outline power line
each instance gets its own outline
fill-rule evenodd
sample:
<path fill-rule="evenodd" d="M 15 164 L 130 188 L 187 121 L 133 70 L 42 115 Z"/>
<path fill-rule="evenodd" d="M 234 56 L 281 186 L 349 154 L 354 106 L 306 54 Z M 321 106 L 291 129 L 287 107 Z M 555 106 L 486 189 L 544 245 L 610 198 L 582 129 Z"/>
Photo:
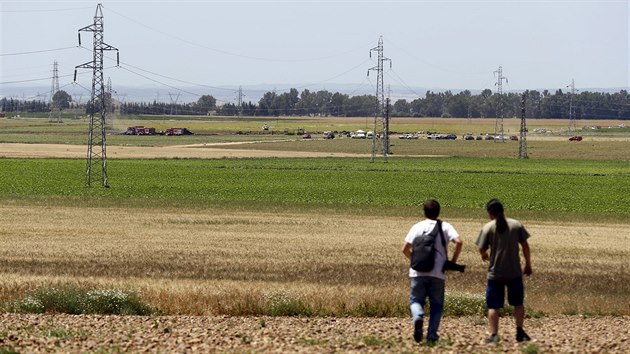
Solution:
<path fill-rule="evenodd" d="M 46 10 L 42 9 L 32 10 L 0 10 L 0 13 L 28 13 L 49 12 L 57 12 L 72 11 L 79 10 L 92 9 L 89 7 L 79 7 L 81 8 L 76 8 L 56 9 L 50 9 Z"/>
<path fill-rule="evenodd" d="M 40 50 L 23 52 L 11 53 L 0 53 L 0 56 L 13 56 L 24 55 L 41 53 L 48 52 L 59 51 L 77 48 L 77 46 L 72 46 L 70 47 L 66 47 L 51 49 Z"/>
<path fill-rule="evenodd" d="M 318 61 L 335 58 L 359 50 L 365 46 L 359 47 L 330 56 L 313 58 L 297 59 L 283 59 L 259 57 L 234 53 L 200 44 L 191 41 L 149 26 L 116 11 L 115 11 L 108 7 L 107 10 L 115 14 L 150 30 L 190 45 L 215 52 L 230 56 L 253 60 L 272 62 L 309 62 Z"/>

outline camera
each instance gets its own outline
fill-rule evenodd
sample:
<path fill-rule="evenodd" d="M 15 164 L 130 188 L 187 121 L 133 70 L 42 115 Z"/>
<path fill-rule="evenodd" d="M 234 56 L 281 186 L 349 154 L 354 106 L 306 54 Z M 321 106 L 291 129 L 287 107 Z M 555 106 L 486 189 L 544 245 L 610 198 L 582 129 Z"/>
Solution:
<path fill-rule="evenodd" d="M 452 270 L 460 272 L 464 273 L 466 265 L 461 265 L 456 263 L 449 260 L 447 260 L 444 264 L 442 271 L 444 272 L 448 270 Z"/>

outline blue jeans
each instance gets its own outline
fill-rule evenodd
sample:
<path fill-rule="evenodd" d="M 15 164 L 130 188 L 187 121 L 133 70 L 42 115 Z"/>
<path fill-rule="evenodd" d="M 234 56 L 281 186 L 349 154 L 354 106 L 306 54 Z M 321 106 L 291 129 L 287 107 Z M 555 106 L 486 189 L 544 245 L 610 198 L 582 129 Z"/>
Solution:
<path fill-rule="evenodd" d="M 445 293 L 445 280 L 428 276 L 411 277 L 411 288 L 409 301 L 413 322 L 423 319 L 424 313 L 424 306 L 428 295 L 430 307 L 430 314 L 427 335 L 427 340 L 438 340 L 437 332 L 439 327 L 443 309 Z"/>

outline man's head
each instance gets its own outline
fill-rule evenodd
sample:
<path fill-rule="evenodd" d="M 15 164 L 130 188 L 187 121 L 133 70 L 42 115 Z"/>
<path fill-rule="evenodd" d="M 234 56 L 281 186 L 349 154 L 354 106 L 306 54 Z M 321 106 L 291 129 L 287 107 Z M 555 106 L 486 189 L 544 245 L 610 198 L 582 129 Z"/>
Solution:
<path fill-rule="evenodd" d="M 425 217 L 429 219 L 435 220 L 439 217 L 440 211 L 440 206 L 439 202 L 433 199 L 430 199 L 425 201 L 423 205 Z"/>
<path fill-rule="evenodd" d="M 504 213 L 504 208 L 501 202 L 497 199 L 492 199 L 487 203 L 486 208 L 487 212 L 491 219 L 495 219 L 496 218 Z"/>

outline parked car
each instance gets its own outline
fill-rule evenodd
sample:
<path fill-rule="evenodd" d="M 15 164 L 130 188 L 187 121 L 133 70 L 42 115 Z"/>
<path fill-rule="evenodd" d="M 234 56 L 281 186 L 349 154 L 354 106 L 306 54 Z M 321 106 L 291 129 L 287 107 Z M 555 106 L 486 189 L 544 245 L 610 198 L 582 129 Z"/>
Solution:
<path fill-rule="evenodd" d="M 399 139 L 419 139 L 419 135 L 417 134 L 407 133 L 405 133 L 401 135 L 400 134 Z"/>
<path fill-rule="evenodd" d="M 323 133 L 323 138 L 326 139 L 333 139 L 335 138 L 335 134 L 333 132 L 327 131 Z"/>
<path fill-rule="evenodd" d="M 571 137 L 570 136 L 569 141 L 582 141 L 583 139 L 581 135 L 576 135 Z"/>
<path fill-rule="evenodd" d="M 464 140 L 476 140 L 474 139 L 476 138 L 471 135 L 465 135 L 464 138 Z"/>
<path fill-rule="evenodd" d="M 311 139 L 311 134 L 307 133 L 304 133 L 302 136 L 303 139 Z"/>
<path fill-rule="evenodd" d="M 519 140 L 518 136 L 515 135 L 511 135 L 510 138 L 510 140 L 514 141 L 518 141 Z"/>
<path fill-rule="evenodd" d="M 366 134 L 365 131 L 361 130 L 357 130 L 354 134 L 353 138 L 362 139 L 366 138 Z"/>

